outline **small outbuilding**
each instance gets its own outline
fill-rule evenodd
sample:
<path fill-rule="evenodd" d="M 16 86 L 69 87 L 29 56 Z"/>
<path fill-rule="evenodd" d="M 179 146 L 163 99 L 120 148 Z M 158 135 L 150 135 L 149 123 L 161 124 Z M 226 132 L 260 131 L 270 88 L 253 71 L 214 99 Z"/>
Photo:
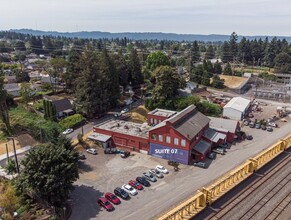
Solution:
<path fill-rule="evenodd" d="M 223 117 L 235 120 L 242 120 L 244 116 L 247 112 L 250 106 L 251 101 L 247 99 L 240 97 L 233 97 L 223 108 Z"/>

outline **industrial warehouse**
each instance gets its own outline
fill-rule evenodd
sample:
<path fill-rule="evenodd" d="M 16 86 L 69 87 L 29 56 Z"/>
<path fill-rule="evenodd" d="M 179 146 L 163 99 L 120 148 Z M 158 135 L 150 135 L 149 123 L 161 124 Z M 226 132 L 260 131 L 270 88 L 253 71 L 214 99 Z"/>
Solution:
<path fill-rule="evenodd" d="M 93 127 L 93 133 L 87 138 L 101 143 L 104 149 L 120 148 L 147 154 L 160 158 L 177 162 L 184 164 L 189 164 L 194 161 L 200 161 L 204 160 L 209 152 L 211 152 L 212 148 L 220 144 L 233 141 L 236 136 L 236 132 L 240 130 L 238 121 L 232 120 L 208 117 L 199 112 L 194 104 L 179 112 L 160 109 L 156 109 L 148 113 L 147 118 L 147 123 L 142 124 L 116 119 L 112 119 Z"/>

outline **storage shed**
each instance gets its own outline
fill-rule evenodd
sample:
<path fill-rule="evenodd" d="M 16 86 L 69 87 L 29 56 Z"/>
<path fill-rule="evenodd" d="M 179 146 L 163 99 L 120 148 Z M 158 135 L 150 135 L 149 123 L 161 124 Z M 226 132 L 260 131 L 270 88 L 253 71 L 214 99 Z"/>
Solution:
<path fill-rule="evenodd" d="M 243 118 L 250 106 L 251 101 L 247 99 L 240 97 L 233 97 L 223 108 L 223 116 L 230 119 L 237 120 L 242 120 Z"/>

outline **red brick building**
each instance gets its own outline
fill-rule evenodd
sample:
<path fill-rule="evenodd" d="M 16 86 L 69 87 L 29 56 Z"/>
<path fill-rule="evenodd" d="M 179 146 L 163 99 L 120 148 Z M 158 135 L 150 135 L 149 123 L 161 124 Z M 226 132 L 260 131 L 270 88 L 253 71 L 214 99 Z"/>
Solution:
<path fill-rule="evenodd" d="M 152 111 L 147 114 L 147 119 L 148 125 L 153 126 L 154 126 L 171 117 L 177 113 L 176 111 L 172 111 L 163 109 L 158 109 L 158 108 Z"/>

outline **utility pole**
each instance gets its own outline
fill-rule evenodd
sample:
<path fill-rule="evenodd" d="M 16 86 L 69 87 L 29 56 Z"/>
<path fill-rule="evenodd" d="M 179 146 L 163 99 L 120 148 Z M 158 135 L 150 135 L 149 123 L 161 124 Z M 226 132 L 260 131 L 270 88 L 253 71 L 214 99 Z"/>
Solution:
<path fill-rule="evenodd" d="M 6 149 L 7 159 L 7 163 L 9 160 L 9 155 L 8 148 L 8 144 L 6 142 Z"/>
<path fill-rule="evenodd" d="M 19 166 L 16 152 L 15 143 L 14 137 L 8 137 L 9 140 L 13 139 L 12 140 L 13 144 L 14 154 L 16 165 L 17 173 L 19 173 Z"/>

